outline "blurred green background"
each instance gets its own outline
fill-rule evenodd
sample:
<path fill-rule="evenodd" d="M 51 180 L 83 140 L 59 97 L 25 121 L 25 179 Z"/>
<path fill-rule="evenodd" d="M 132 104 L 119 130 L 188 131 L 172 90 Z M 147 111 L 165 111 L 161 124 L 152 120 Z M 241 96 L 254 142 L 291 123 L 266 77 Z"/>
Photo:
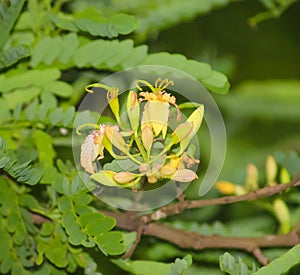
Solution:
<path fill-rule="evenodd" d="M 248 23 L 250 18 L 263 10 L 261 3 L 252 0 L 234 2 L 223 8 L 215 10 L 207 15 L 200 16 L 193 21 L 174 26 L 170 29 L 154 34 L 148 42 L 152 52 L 165 51 L 184 54 L 188 57 L 209 63 L 214 68 L 226 74 L 229 78 L 232 86 L 229 94 L 225 96 L 217 96 L 213 94 L 224 116 L 228 139 L 227 156 L 221 178 L 239 182 L 243 181 L 245 174 L 245 168 L 249 161 L 263 167 L 267 154 L 274 154 L 278 151 L 288 152 L 293 150 L 300 151 L 300 34 L 299 30 L 300 20 L 300 2 L 296 3 L 279 18 L 264 21 L 255 27 L 251 27 Z"/>

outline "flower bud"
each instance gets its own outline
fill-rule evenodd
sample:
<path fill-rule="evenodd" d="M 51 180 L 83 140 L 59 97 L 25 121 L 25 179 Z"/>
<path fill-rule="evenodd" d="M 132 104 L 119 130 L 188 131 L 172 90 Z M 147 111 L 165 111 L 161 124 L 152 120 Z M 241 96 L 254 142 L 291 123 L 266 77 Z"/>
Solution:
<path fill-rule="evenodd" d="M 231 195 L 235 194 L 235 189 L 236 189 L 234 184 L 230 182 L 226 181 L 220 181 L 216 183 L 216 187 L 218 191 L 222 193 L 227 195 Z"/>
<path fill-rule="evenodd" d="M 256 166 L 252 164 L 249 164 L 247 167 L 247 177 L 245 183 L 245 187 L 247 191 L 253 191 L 258 189 L 259 188 L 258 183 L 258 171 Z"/>
<path fill-rule="evenodd" d="M 269 185 L 273 185 L 277 183 L 275 183 L 277 172 L 277 165 L 275 160 L 273 156 L 268 156 L 267 160 L 266 161 L 266 168 L 267 184 Z"/>
<path fill-rule="evenodd" d="M 153 142 L 153 132 L 151 127 L 147 126 L 143 128 L 142 133 L 142 140 L 144 147 L 148 153 L 149 152 L 150 152 Z"/>
<path fill-rule="evenodd" d="M 177 170 L 177 171 L 171 178 L 172 180 L 180 182 L 190 182 L 198 178 L 198 177 L 194 171 L 193 170 L 185 169 L 179 169 L 181 170 Z"/>
<path fill-rule="evenodd" d="M 118 172 L 120 173 L 116 173 L 113 177 L 113 178 L 117 183 L 122 184 L 128 183 L 134 180 L 138 175 L 135 174 L 130 172 Z"/>

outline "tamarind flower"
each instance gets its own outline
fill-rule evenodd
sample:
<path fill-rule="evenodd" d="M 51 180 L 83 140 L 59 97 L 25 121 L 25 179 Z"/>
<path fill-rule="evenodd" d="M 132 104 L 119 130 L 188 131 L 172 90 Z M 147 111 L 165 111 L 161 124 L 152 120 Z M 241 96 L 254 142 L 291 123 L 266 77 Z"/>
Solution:
<path fill-rule="evenodd" d="M 93 130 L 91 134 L 86 137 L 81 147 L 80 162 L 81 166 L 89 173 L 92 174 L 95 172 L 93 162 L 97 159 L 104 159 L 104 147 L 110 152 L 110 154 L 116 158 L 119 156 L 115 154 L 112 146 L 115 146 L 118 150 L 124 154 L 128 154 L 128 149 L 126 148 L 126 144 L 120 132 L 119 131 L 118 126 L 113 126 L 101 124 L 100 123 L 99 130 Z M 81 128 L 84 126 L 86 125 L 82 125 Z"/>
<path fill-rule="evenodd" d="M 179 109 L 176 103 L 176 98 L 170 94 L 166 93 L 165 89 L 170 85 L 174 85 L 173 81 L 169 81 L 168 79 L 163 80 L 159 77 L 156 81 L 153 87 L 149 82 L 142 80 L 137 81 L 136 86 L 141 92 L 138 94 L 143 98 L 140 98 L 138 102 L 147 101 L 146 105 L 145 105 L 141 123 L 142 130 L 147 126 L 152 128 L 157 137 L 161 132 L 164 139 L 167 133 L 167 129 L 169 114 L 169 110 L 170 104 L 175 106 L 177 110 L 177 120 L 180 121 L 181 114 Z M 150 88 L 152 92 L 143 92 L 143 89 L 139 85 L 140 83 L 145 85 Z"/>
<path fill-rule="evenodd" d="M 199 129 L 202 122 L 204 111 L 204 106 L 200 104 L 192 104 L 192 107 L 197 107 L 185 122 L 178 123 L 172 134 L 168 129 L 170 110 L 171 105 L 177 109 L 177 121 L 181 120 L 181 114 L 175 97 L 166 91 L 169 85 L 175 85 L 171 80 L 158 78 L 153 86 L 145 80 L 137 80 L 136 85 L 138 92 L 129 90 L 125 106 L 127 110 L 125 121 L 121 121 L 119 112 L 120 108 L 118 99 L 119 89 L 115 87 L 110 87 L 103 84 L 91 84 L 86 87 L 87 92 L 93 92 L 91 88 L 101 88 L 107 90 L 107 97 L 108 103 L 116 119 L 116 125 L 94 124 L 88 123 L 80 126 L 77 131 L 83 127 L 95 127 L 92 133 L 87 135 L 81 147 L 80 162 L 81 166 L 90 174 L 90 178 L 106 186 L 128 188 L 137 191 L 145 181 L 140 180 L 145 178 L 148 184 L 153 184 L 165 179 L 181 182 L 190 182 L 198 178 L 197 174 L 190 168 L 199 161 L 193 157 L 193 150 L 189 147 L 192 139 Z M 114 159 L 109 165 L 109 169 L 95 172 L 95 161 L 105 158 L 104 153 L 108 153 Z M 123 166 L 131 169 L 124 168 L 114 160 L 123 160 Z M 141 105 L 143 101 L 147 103 Z"/>

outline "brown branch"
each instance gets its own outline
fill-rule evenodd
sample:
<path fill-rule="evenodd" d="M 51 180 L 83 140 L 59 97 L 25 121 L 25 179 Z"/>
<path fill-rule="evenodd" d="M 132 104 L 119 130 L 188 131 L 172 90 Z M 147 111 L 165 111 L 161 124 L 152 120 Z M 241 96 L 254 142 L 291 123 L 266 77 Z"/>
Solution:
<path fill-rule="evenodd" d="M 152 236 L 169 242 L 183 249 L 204 250 L 202 249 L 215 248 L 238 249 L 247 251 L 251 253 L 264 265 L 268 264 L 268 260 L 261 252 L 260 248 L 265 247 L 291 247 L 300 243 L 300 222 L 295 228 L 295 229 L 288 234 L 284 235 L 266 235 L 268 236 L 250 238 L 246 237 L 227 237 L 215 235 L 210 236 L 206 236 L 196 233 L 173 228 L 166 225 L 154 222 L 146 225 L 143 231 L 143 235 Z M 104 214 L 115 218 L 117 222 L 117 227 L 123 229 L 131 231 L 136 231 L 137 229 L 136 225 L 139 224 L 141 217 L 136 216 L 136 220 L 132 223 L 128 222 L 129 221 L 127 213 L 117 213 L 106 211 L 100 211 Z"/>
<path fill-rule="evenodd" d="M 155 221 L 159 220 L 168 216 L 178 214 L 188 209 L 200 208 L 211 205 L 216 205 L 229 204 L 237 202 L 246 201 L 250 201 L 279 194 L 291 187 L 300 186 L 300 173 L 293 182 L 285 184 L 280 184 L 273 186 L 268 186 L 254 191 L 243 195 L 228 196 L 219 198 L 199 200 L 192 200 L 190 201 L 182 200 L 176 203 L 168 205 L 159 209 L 151 214 L 147 215 L 148 222 Z"/>
<path fill-rule="evenodd" d="M 296 179 L 290 183 L 273 186 L 269 186 L 240 196 L 231 196 L 219 198 L 203 200 L 186 201 L 181 199 L 179 202 L 162 208 L 156 211 L 152 214 L 140 216 L 125 212 L 120 212 L 100 211 L 106 215 L 114 217 L 117 222 L 117 227 L 123 229 L 130 231 L 138 231 L 139 234 L 137 242 L 135 243 L 130 255 L 131 256 L 140 240 L 140 234 L 156 237 L 174 244 L 181 248 L 186 249 L 202 250 L 208 248 L 214 248 L 239 249 L 247 251 L 251 253 L 256 257 L 258 261 L 264 265 L 268 264 L 268 260 L 263 254 L 260 248 L 265 247 L 291 247 L 300 243 L 300 222 L 296 226 L 293 231 L 285 235 L 269 235 L 262 237 L 253 238 L 239 237 L 227 237 L 215 235 L 211 236 L 206 236 L 193 232 L 189 232 L 169 227 L 163 224 L 156 223 L 157 220 L 172 215 L 180 213 L 187 209 L 198 208 L 210 205 L 229 204 L 236 202 L 256 200 L 260 198 L 269 197 L 283 192 L 291 187 L 300 186 L 300 178 L 299 175 Z"/>

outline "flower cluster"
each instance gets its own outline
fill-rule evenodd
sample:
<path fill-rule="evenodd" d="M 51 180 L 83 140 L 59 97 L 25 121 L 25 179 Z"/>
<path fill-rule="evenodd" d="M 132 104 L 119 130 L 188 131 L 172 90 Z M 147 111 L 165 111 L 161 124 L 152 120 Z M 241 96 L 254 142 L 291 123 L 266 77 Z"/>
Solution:
<path fill-rule="evenodd" d="M 80 158 L 81 166 L 89 173 L 91 178 L 104 185 L 131 188 L 137 190 L 146 183 L 151 184 L 158 183 L 162 180 L 167 179 L 180 182 L 190 182 L 198 177 L 191 167 L 200 161 L 194 158 L 191 143 L 192 139 L 198 131 L 202 122 L 204 111 L 204 106 L 196 103 L 190 105 L 197 109 L 182 123 L 180 107 L 176 103 L 176 98 L 165 90 L 171 85 L 174 85 L 173 81 L 159 79 L 153 85 L 143 79 L 136 82 L 137 89 L 128 91 L 126 106 L 126 117 L 120 117 L 119 90 L 115 87 L 111 87 L 101 84 L 93 84 L 86 87 L 87 92 L 93 92 L 91 88 L 102 88 L 106 90 L 109 106 L 115 117 L 116 125 L 104 124 L 94 125 L 94 129 L 86 138 L 81 147 L 81 154 Z M 95 172 L 95 162 L 105 158 L 106 152 L 114 159 L 108 167 L 114 167 L 114 161 L 118 161 L 126 167 L 130 166 L 133 169 L 120 170 L 120 166 L 116 169 L 105 169 Z M 169 123 L 172 118 L 171 107 L 177 110 L 176 125 L 174 130 L 169 129 Z M 79 130 L 92 124 L 86 124 L 81 126 L 76 130 L 80 134 Z"/>

